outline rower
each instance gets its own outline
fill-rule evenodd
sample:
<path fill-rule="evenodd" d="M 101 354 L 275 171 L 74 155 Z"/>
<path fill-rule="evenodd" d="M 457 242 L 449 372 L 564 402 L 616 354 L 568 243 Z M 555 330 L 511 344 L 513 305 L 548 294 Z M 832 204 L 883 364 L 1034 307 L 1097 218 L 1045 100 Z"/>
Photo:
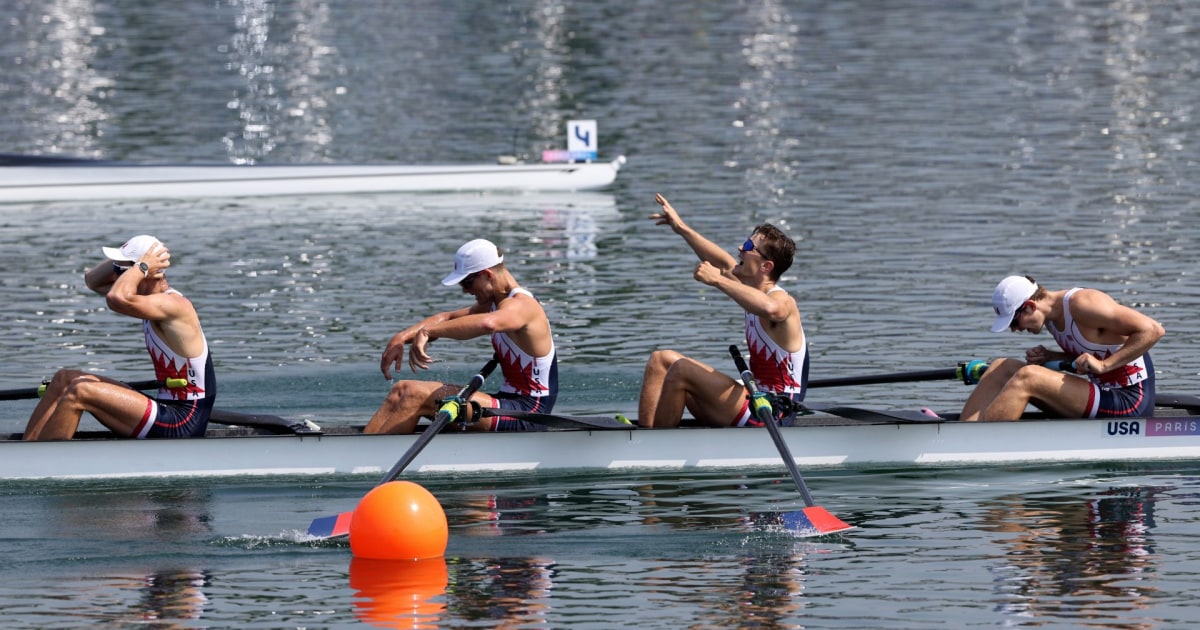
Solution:
<path fill-rule="evenodd" d="M 771 223 L 757 226 L 739 249 L 736 258 L 688 226 L 662 194 L 655 196 L 661 210 L 649 217 L 659 225 L 666 225 L 683 238 L 700 260 L 693 275 L 696 280 L 720 290 L 743 309 L 745 316 L 745 331 L 750 357 L 750 368 L 759 387 L 772 396 L 777 420 L 788 425 L 806 393 L 809 361 L 800 313 L 795 299 L 776 283 L 791 266 L 795 251 L 795 242 Z M 762 426 L 749 407 L 748 392 L 744 385 L 710 366 L 672 350 L 655 350 L 646 363 L 639 404 L 639 425 L 645 427 L 674 427 L 680 423 L 685 407 L 700 422 L 713 426 Z"/>
<path fill-rule="evenodd" d="M 216 395 L 216 380 L 209 348 L 196 311 L 191 301 L 169 285 L 164 271 L 171 266 L 169 249 L 152 235 L 138 235 L 117 248 L 103 247 L 105 259 L 85 273 L 85 283 L 90 289 L 106 297 L 108 307 L 116 313 L 141 320 L 146 347 L 154 366 L 156 380 L 162 384 L 153 398 L 118 380 L 75 369 L 59 369 L 46 385 L 24 431 L 24 440 L 70 439 L 76 434 L 83 412 L 87 412 L 120 437 L 136 438 L 159 437 L 198 437 L 204 434 Z"/>

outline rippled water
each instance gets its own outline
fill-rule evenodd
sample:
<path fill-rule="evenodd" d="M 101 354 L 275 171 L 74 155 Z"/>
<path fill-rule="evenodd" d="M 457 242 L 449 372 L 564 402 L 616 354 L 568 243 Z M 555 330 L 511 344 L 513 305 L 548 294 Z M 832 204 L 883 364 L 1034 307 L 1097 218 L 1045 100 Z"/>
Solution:
<path fill-rule="evenodd" d="M 1200 7 L 1160 1 L 885 3 L 694 2 L 680 5 L 565 0 L 419 3 L 232 0 L 197 4 L 17 0 L 0 7 L 0 151 L 165 161 L 462 163 L 560 147 L 567 118 L 597 119 L 601 156 L 630 158 L 611 190 L 575 195 L 381 195 L 0 205 L 0 383 L 29 387 L 58 367 L 82 365 L 124 378 L 145 378 L 147 366 L 135 325 L 107 312 L 80 280 L 103 246 L 149 231 L 173 247 L 172 284 L 196 301 L 224 383 L 220 405 L 337 422 L 364 420 L 387 389 L 376 368 L 384 340 L 419 316 L 464 304 L 459 292 L 439 285 L 460 242 L 487 234 L 508 250 L 515 274 L 547 304 L 562 355 L 562 412 L 632 410 L 646 354 L 669 345 L 728 370 L 725 348 L 740 338 L 740 310 L 690 278 L 693 260 L 680 240 L 645 219 L 662 191 L 697 228 L 732 250 L 759 221 L 781 224 L 798 240 L 801 254 L 783 284 L 799 298 L 817 378 L 944 367 L 962 360 L 1019 353 L 1035 339 L 988 333 L 990 289 L 1003 274 L 1028 273 L 1053 288 L 1083 285 L 1104 289 L 1161 321 L 1169 333 L 1154 351 L 1160 390 L 1193 393 L 1200 362 L 1196 355 L 1197 121 Z M 1194 469 L 1094 468 L 822 474 L 811 482 L 821 502 L 861 528 L 840 541 L 800 542 L 747 525 L 743 513 L 796 499 L 778 474 L 645 480 L 573 478 L 435 484 L 454 524 L 440 624 L 606 627 L 618 616 L 647 627 L 714 626 L 909 627 L 979 624 L 1139 627 L 1190 625 L 1198 616 L 1191 606 Z M 325 627 L 351 624 L 373 601 L 355 586 L 346 548 L 305 545 L 290 534 L 316 515 L 346 509 L 373 479 L 156 485 L 21 484 L 0 490 L 11 519 L 2 547 L 18 561 L 0 582 L 8 623 L 33 627 L 135 621 L 157 613 L 190 625 Z M 968 391 L 952 382 L 814 391 L 819 402 L 956 409 Z M 487 344 L 438 342 L 434 378 L 461 379 L 478 366 Z M 498 532 L 469 506 L 493 495 L 505 502 Z M 19 430 L 31 405 L 13 401 L 0 408 L 0 428 Z"/>

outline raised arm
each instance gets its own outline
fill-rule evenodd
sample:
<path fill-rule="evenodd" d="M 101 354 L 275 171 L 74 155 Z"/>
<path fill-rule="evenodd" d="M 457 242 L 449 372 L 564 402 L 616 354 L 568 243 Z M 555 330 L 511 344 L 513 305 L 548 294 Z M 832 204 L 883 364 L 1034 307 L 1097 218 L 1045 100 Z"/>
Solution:
<path fill-rule="evenodd" d="M 106 258 L 90 269 L 85 274 L 85 283 L 88 288 L 101 295 L 107 295 L 117 278 L 116 269 L 113 262 Z"/>
<path fill-rule="evenodd" d="M 680 218 L 678 213 L 664 196 L 657 194 L 656 201 L 661 207 L 658 213 L 652 214 L 649 218 L 655 221 L 657 225 L 667 225 L 677 234 L 681 236 L 702 262 L 706 262 L 716 267 L 723 272 L 728 272 L 733 269 L 736 264 L 736 259 L 730 254 L 697 232 L 689 226 Z"/>

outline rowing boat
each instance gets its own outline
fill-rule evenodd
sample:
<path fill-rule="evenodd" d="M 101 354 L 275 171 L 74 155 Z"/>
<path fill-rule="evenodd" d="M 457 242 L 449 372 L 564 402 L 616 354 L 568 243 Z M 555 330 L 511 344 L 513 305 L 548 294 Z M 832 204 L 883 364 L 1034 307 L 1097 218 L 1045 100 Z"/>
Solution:
<path fill-rule="evenodd" d="M 83 160 L 31 160 L 0 156 L 0 203 L 169 198 L 228 197 L 399 192 L 510 191 L 579 191 L 603 188 L 612 184 L 625 160 L 624 155 L 609 162 L 582 162 L 543 164 L 425 165 L 362 165 L 328 164 L 239 166 L 235 165 L 149 165 Z"/>
<path fill-rule="evenodd" d="M 780 429 L 796 463 L 805 469 L 892 466 L 968 466 L 1005 464 L 1200 459 L 1200 423 L 1199 408 L 1160 408 L 1154 418 L 1115 420 L 1052 419 L 1036 417 L 1017 422 L 965 423 L 950 419 L 920 418 L 919 414 L 836 407 L 836 415 L 820 413 L 800 418 L 797 425 Z M 95 433 L 82 433 L 73 441 L 25 443 L 10 437 L 0 441 L 0 479 L 160 477 L 283 475 L 381 474 L 414 443 L 418 436 L 364 435 L 358 426 L 318 428 L 310 424 L 266 428 L 287 434 L 270 434 L 261 428 L 213 426 L 205 438 L 164 440 L 122 440 Z M 607 418 L 543 416 L 551 430 L 537 433 L 480 434 L 449 431 L 436 437 L 404 472 L 405 477 L 473 473 L 535 473 L 545 471 L 684 471 L 701 469 L 783 467 L 779 454 L 765 430 L 749 428 L 714 429 L 691 427 L 649 430 L 622 425 Z"/>

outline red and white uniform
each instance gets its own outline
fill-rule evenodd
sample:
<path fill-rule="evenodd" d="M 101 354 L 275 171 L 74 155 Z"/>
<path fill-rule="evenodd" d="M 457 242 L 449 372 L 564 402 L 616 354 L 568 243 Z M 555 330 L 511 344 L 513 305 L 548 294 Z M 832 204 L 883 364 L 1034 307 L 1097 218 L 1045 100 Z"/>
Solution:
<path fill-rule="evenodd" d="M 156 398 L 160 400 L 197 400 L 204 399 L 206 394 L 206 366 L 209 356 L 209 349 L 205 337 L 202 353 L 196 357 L 189 358 L 176 353 L 158 336 L 149 320 L 143 320 L 143 326 L 146 348 L 153 362 L 156 379 L 163 383 Z M 184 379 L 189 384 L 185 387 L 175 388 L 166 387 L 167 379 Z M 180 294 L 175 289 L 168 289 L 168 293 Z"/>
<path fill-rule="evenodd" d="M 1073 358 L 1084 353 L 1090 354 L 1102 360 L 1107 358 L 1120 349 L 1122 345 L 1108 345 L 1096 343 L 1085 339 L 1073 320 L 1069 305 L 1069 298 L 1080 288 L 1073 288 L 1063 296 L 1063 306 L 1065 325 L 1065 331 L 1059 331 L 1052 322 L 1047 321 L 1047 328 L 1059 346 Z M 1151 376 L 1146 364 L 1146 356 L 1142 355 L 1127 364 L 1100 375 L 1088 375 L 1091 381 L 1104 388 L 1122 388 L 1131 386 L 1146 380 Z"/>
<path fill-rule="evenodd" d="M 774 393 L 795 394 L 803 395 L 806 388 L 807 345 L 802 332 L 800 349 L 794 352 L 789 352 L 778 345 L 766 332 L 759 317 L 748 312 L 745 315 L 745 330 L 749 355 L 749 367 L 760 389 Z M 768 293 L 784 290 L 774 286 Z"/>
<path fill-rule="evenodd" d="M 499 358 L 504 381 L 499 391 L 503 393 L 534 397 L 555 396 L 557 392 L 556 350 L 552 338 L 549 352 L 543 356 L 535 357 L 525 352 L 504 333 L 493 333 L 491 340 L 496 354 Z M 509 298 L 519 294 L 534 299 L 528 290 L 519 287 L 510 291 Z"/>
<path fill-rule="evenodd" d="M 204 435 L 216 396 L 216 378 L 208 344 L 202 333 L 203 349 L 197 357 L 185 357 L 172 350 L 157 334 L 149 320 L 142 320 L 146 347 L 154 365 L 156 379 L 164 383 L 154 399 L 147 398 L 147 403 L 140 422 L 135 428 L 133 437 L 140 439 L 149 437 L 160 438 L 196 437 Z M 182 387 L 166 387 L 168 379 L 181 379 L 187 383 Z M 179 294 L 176 290 L 171 289 L 167 292 Z"/>

